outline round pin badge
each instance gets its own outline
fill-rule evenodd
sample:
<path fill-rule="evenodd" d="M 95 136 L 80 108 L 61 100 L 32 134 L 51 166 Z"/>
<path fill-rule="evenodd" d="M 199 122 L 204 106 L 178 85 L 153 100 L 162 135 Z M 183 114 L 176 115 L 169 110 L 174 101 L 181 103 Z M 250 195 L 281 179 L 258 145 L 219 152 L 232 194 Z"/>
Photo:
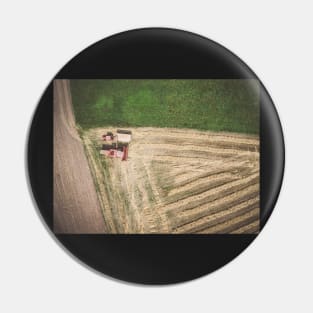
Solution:
<path fill-rule="evenodd" d="M 284 144 L 281 126 L 274 104 L 261 82 L 248 66 L 230 51 L 215 42 L 195 34 L 173 29 L 149 28 L 124 32 L 102 40 L 84 50 L 67 63 L 52 80 L 41 98 L 33 118 L 28 139 L 28 167 L 30 186 L 39 211 L 53 235 L 71 254 L 89 267 L 101 273 L 124 281 L 147 284 L 168 284 L 191 280 L 219 269 L 239 255 L 259 234 L 272 212 L 280 190 L 284 168 Z"/>

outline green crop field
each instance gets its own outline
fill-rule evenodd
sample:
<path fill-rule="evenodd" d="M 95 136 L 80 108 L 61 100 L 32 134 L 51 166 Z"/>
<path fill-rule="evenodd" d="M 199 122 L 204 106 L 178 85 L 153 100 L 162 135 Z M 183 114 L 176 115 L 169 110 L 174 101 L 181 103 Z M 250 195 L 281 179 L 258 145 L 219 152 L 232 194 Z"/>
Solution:
<path fill-rule="evenodd" d="M 111 80 L 71 80 L 71 90 L 76 122 L 84 129 L 107 126 L 128 127 L 142 127 L 146 126 L 157 127 L 189 128 L 202 130 L 223 131 L 259 134 L 259 83 L 255 80 L 188 80 L 176 79 L 168 80 L 164 79 L 158 80 L 149 79 L 141 80 L 109 79 Z"/>

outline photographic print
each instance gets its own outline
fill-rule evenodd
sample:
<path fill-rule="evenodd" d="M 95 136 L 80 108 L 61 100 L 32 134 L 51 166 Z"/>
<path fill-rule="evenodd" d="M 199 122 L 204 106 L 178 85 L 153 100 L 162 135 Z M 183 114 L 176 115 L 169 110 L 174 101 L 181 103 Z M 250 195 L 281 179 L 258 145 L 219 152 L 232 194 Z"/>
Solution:
<path fill-rule="evenodd" d="M 54 80 L 53 145 L 53 188 L 54 232 L 72 234 L 243 234 L 259 233 L 260 193 L 259 189 L 260 161 L 259 134 L 260 124 L 259 81 L 254 79 L 123 79 L 77 80 Z"/>

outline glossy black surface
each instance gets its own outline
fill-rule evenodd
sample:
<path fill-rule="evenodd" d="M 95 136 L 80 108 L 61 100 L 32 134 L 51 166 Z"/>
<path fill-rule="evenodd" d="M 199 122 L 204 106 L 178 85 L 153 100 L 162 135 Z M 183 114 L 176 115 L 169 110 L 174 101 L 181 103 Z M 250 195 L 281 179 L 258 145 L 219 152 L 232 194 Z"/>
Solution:
<path fill-rule="evenodd" d="M 64 66 L 55 78 L 73 79 L 78 78 L 229 78 L 257 78 L 253 72 L 239 59 L 226 49 L 216 43 L 197 35 L 177 30 L 163 29 L 142 29 L 119 34 L 99 42 L 86 49 Z M 56 235 L 57 239 L 75 256 L 98 271 L 116 278 L 137 283 L 156 284 L 165 284 L 190 280 L 211 272 L 226 264 L 239 254 L 252 242 L 256 235 Z M 53 213 L 53 124 L 52 116 L 53 96 L 52 84 L 50 84 L 44 93 L 36 110 L 30 131 L 28 147 L 28 159 L 29 177 L 34 196 L 40 212 L 48 226 L 52 231 Z M 261 222 L 262 228 L 269 217 L 277 200 L 283 176 L 284 166 L 284 145 L 281 127 L 276 110 L 266 90 L 262 86 L 261 95 Z"/>

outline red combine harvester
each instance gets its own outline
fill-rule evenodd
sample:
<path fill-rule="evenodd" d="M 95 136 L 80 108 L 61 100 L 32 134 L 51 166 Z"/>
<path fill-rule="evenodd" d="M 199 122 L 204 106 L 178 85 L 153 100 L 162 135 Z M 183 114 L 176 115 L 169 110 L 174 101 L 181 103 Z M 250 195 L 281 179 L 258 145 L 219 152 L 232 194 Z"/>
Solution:
<path fill-rule="evenodd" d="M 112 132 L 108 132 L 102 136 L 103 141 L 112 141 L 114 138 L 114 136 Z"/>
<path fill-rule="evenodd" d="M 124 146 L 112 144 L 112 145 L 111 145 L 106 144 L 102 145 L 102 150 L 101 148 L 100 154 L 104 155 L 108 157 L 115 158 L 120 158 L 123 160 L 127 160 L 128 154 L 128 146 Z"/>

